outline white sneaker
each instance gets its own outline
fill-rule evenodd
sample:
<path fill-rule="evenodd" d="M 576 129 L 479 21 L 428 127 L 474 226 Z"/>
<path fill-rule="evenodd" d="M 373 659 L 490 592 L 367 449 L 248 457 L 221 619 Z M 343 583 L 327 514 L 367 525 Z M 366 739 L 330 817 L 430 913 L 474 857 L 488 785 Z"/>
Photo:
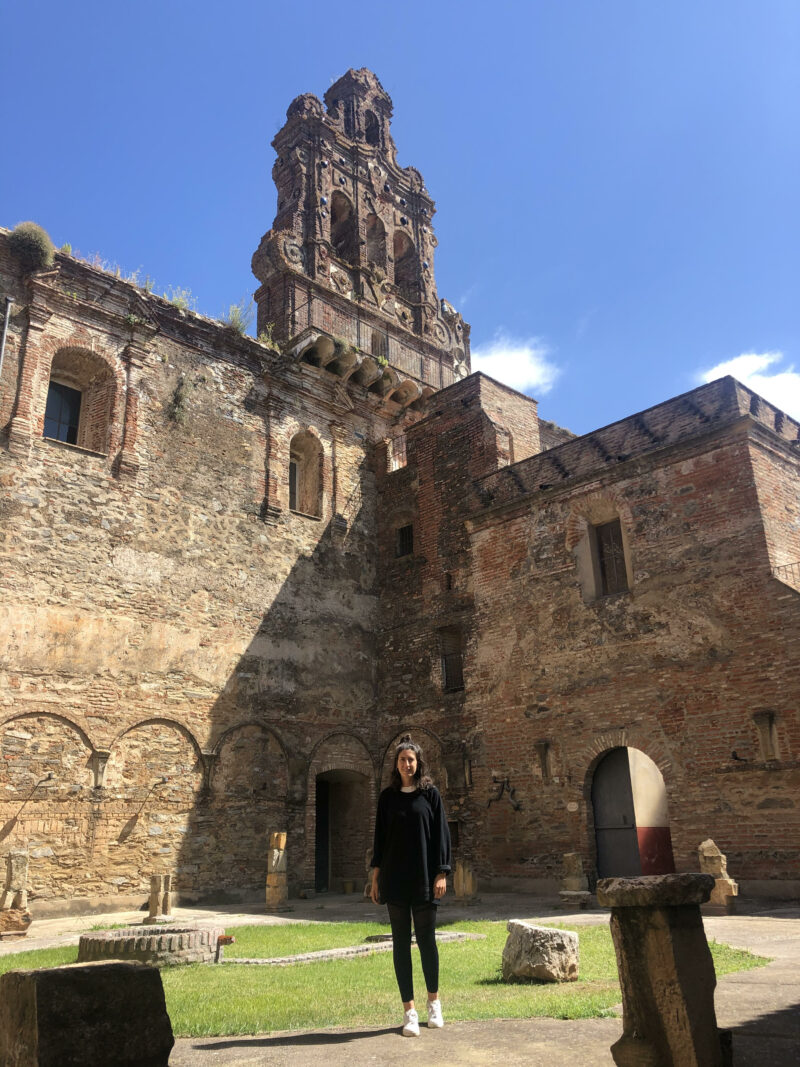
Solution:
<path fill-rule="evenodd" d="M 428 1001 L 428 1013 L 427 1026 L 430 1028 L 442 1028 L 444 1024 L 441 1001 L 438 997 L 436 1000 Z"/>
<path fill-rule="evenodd" d="M 404 1016 L 404 1020 L 402 1032 L 403 1036 L 416 1037 L 420 1036 L 420 1031 L 418 1015 L 416 1009 L 410 1009 L 405 1011 Z"/>

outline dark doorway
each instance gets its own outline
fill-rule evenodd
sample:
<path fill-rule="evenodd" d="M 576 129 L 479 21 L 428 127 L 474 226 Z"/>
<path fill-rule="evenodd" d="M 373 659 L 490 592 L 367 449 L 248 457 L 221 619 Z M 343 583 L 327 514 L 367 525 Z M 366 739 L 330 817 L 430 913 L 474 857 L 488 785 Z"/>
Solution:
<path fill-rule="evenodd" d="M 363 885 L 366 878 L 366 851 L 371 842 L 374 816 L 368 777 L 349 769 L 332 769 L 324 772 L 316 777 L 315 886 L 317 892 L 330 891 L 334 892 L 353 891 Z"/>
<path fill-rule="evenodd" d="M 329 889 L 330 871 L 330 784 L 326 779 L 318 778 L 316 784 L 315 884 L 315 892 L 325 892 Z"/>

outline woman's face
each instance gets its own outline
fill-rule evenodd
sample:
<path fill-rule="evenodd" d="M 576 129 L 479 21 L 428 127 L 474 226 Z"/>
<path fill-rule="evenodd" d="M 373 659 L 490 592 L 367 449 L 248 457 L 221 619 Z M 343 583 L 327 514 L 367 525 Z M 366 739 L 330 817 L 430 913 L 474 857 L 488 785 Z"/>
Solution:
<path fill-rule="evenodd" d="M 397 767 L 404 784 L 411 784 L 417 770 L 417 758 L 415 752 L 410 749 L 404 749 L 398 754 L 397 761 Z"/>

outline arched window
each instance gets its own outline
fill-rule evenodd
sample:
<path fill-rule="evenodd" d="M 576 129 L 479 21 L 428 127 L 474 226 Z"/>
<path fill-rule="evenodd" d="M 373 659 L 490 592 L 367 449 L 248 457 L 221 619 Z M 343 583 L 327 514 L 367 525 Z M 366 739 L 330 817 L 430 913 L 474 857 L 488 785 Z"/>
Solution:
<path fill-rule="evenodd" d="M 290 443 L 289 484 L 289 507 L 291 511 L 315 517 L 321 517 L 322 491 L 322 464 L 323 456 L 321 444 L 313 434 L 306 431 L 294 435 Z"/>
<path fill-rule="evenodd" d="M 394 268 L 394 282 L 400 291 L 401 295 L 412 301 L 417 299 L 418 285 L 418 277 L 416 253 L 414 244 L 405 232 L 399 230 L 394 233 L 393 244 Z"/>
<path fill-rule="evenodd" d="M 114 398 L 115 383 L 113 374 L 107 364 L 92 353 L 68 349 L 57 352 L 52 362 L 44 415 L 43 434 L 45 438 L 79 446 L 100 453 L 107 453 L 109 449 L 109 436 Z"/>
<path fill-rule="evenodd" d="M 353 206 L 349 199 L 343 194 L 337 191 L 333 193 L 331 200 L 331 242 L 335 255 L 344 261 L 352 265 L 358 265 L 358 238 L 355 221 Z"/>
<path fill-rule="evenodd" d="M 380 125 L 376 115 L 370 110 L 365 111 L 365 123 L 364 130 L 366 143 L 372 146 L 380 147 Z"/>
<path fill-rule="evenodd" d="M 385 270 L 386 262 L 386 236 L 384 224 L 376 214 L 370 214 L 366 221 L 366 254 L 367 262 L 371 265 Z"/>

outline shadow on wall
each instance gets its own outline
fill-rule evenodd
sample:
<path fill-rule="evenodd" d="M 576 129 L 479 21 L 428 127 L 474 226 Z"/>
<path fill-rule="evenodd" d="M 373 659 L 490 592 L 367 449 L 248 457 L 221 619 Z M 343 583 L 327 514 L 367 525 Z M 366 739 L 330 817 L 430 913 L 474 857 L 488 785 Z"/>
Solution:
<path fill-rule="evenodd" d="M 372 733 L 375 666 L 374 540 L 358 494 L 359 508 L 320 529 L 321 521 L 288 512 L 281 514 L 279 532 L 258 563 L 269 569 L 269 553 L 291 549 L 297 556 L 209 709 L 193 696 L 192 650 L 181 670 L 160 681 L 167 691 L 159 710 L 176 709 L 129 725 L 105 750 L 76 723 L 50 711 L 24 713 L 0 723 L 0 765 L 4 769 L 0 802 L 0 831 L 4 852 L 24 848 L 30 855 L 29 888 L 34 899 L 147 894 L 151 873 L 173 872 L 177 894 L 200 900 L 264 897 L 268 833 L 287 829 L 290 886 L 311 888 L 320 872 L 314 865 L 317 778 L 327 783 L 329 800 L 327 877 L 329 888 L 340 888 L 345 880 L 363 881 L 365 851 L 371 837 L 379 743 Z M 229 627 L 225 640 L 234 649 L 244 624 L 235 632 Z M 212 622 L 203 640 L 216 639 Z M 230 606 L 238 594 L 230 588 Z"/>

